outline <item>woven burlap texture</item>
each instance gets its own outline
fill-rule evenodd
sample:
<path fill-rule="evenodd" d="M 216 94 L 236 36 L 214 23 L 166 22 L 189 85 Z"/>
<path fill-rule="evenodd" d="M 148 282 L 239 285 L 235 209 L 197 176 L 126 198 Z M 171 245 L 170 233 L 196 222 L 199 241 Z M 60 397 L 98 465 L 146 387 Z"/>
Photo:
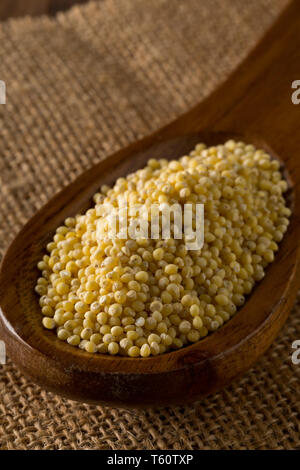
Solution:
<path fill-rule="evenodd" d="M 205 96 L 230 73 L 259 39 L 287 3 L 287 0 L 156 0 L 149 2 L 142 0 L 104 0 L 73 9 L 52 19 L 46 18 L 12 20 L 0 26 L 0 79 L 5 80 L 7 88 L 7 105 L 0 105 L 0 254 L 21 226 L 46 200 L 83 170 L 128 143 L 151 132 L 186 110 Z M 10 361 L 0 368 L 0 448 L 8 449 L 293 449 L 300 447 L 299 428 L 299 391 L 300 367 L 291 363 L 292 342 L 300 337 L 299 302 L 278 340 L 250 372 L 227 389 L 192 406 L 167 408 L 159 410 L 133 410 L 127 411 L 81 404 L 66 400 L 45 391 L 25 379 Z"/>

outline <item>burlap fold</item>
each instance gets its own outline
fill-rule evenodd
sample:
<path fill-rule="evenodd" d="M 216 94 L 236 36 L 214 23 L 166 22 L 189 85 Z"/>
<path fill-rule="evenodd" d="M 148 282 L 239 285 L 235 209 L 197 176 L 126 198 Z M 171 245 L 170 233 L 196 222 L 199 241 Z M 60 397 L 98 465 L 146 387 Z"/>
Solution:
<path fill-rule="evenodd" d="M 12 20 L 0 25 L 0 79 L 5 80 L 7 88 L 7 104 L 0 107 L 0 253 L 20 227 L 47 199 L 84 169 L 121 147 L 163 125 L 207 95 L 241 61 L 286 4 L 288 0 L 152 0 L 105 0 L 75 8 L 54 18 L 43 18 Z M 291 359 L 293 341 L 300 338 L 299 302 L 297 303 L 288 322 L 278 340 L 252 370 L 239 381 L 220 393 L 192 406 L 142 411 L 127 411 L 75 403 L 46 392 L 25 379 L 11 362 L 0 368 L 0 449 L 293 449 L 300 447 L 299 428 L 299 393 L 300 365 L 293 365 Z"/>

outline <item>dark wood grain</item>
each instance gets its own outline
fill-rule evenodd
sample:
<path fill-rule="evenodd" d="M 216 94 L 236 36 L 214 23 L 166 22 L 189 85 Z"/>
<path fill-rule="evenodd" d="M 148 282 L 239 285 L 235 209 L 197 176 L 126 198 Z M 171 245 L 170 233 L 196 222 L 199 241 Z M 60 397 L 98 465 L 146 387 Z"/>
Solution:
<path fill-rule="evenodd" d="M 281 329 L 293 305 L 300 282 L 299 254 L 300 218 L 300 136 L 299 127 L 300 107 L 291 103 L 291 82 L 300 77 L 300 3 L 294 1 L 255 50 L 229 79 L 207 99 L 179 119 L 152 135 L 120 151 L 86 172 L 56 196 L 29 221 L 10 246 L 2 263 L 0 274 L 0 295 L 2 334 L 11 357 L 24 373 L 47 389 L 74 399 L 118 406 L 135 406 L 164 405 L 192 401 L 219 390 L 246 371 L 266 351 Z M 143 166 L 149 157 L 175 158 L 190 150 L 198 140 L 213 144 L 224 142 L 229 137 L 235 137 L 265 148 L 284 163 L 286 174 L 291 186 L 289 200 L 293 212 L 290 226 L 273 263 L 269 266 L 266 277 L 256 287 L 243 308 L 223 327 L 203 340 L 186 348 L 159 356 L 142 359 L 89 354 L 58 340 L 53 332 L 45 331 L 41 325 L 41 314 L 34 288 L 38 274 L 35 263 L 41 258 L 45 245 L 59 224 L 68 216 L 85 210 L 91 203 L 91 197 L 102 183 L 111 183 L 118 177 Z"/>
<path fill-rule="evenodd" d="M 53 15 L 59 11 L 63 11 L 78 3 L 79 4 L 85 3 L 89 0 L 0 0 L 0 20 L 2 21 L 12 17 L 17 17 L 29 15 L 30 16 L 36 16 L 44 14 Z"/>

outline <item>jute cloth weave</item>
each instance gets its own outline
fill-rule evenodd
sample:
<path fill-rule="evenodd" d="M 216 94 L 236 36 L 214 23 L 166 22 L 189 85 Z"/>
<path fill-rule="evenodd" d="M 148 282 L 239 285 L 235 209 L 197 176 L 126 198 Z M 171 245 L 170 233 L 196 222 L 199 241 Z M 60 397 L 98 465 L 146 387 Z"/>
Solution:
<path fill-rule="evenodd" d="M 0 105 L 0 245 L 1 253 L 20 227 L 46 200 L 83 170 L 112 152 L 168 122 L 207 95 L 243 58 L 286 4 L 288 0 L 152 0 L 105 0 L 73 9 L 52 19 L 46 18 L 13 20 L 0 26 L 0 79 L 5 80 L 7 88 L 7 105 Z M 294 449 L 300 447 L 299 426 L 300 398 L 299 391 L 300 365 L 293 365 L 291 359 L 293 341 L 300 338 L 300 306 L 298 302 L 278 340 L 252 370 L 239 381 L 218 394 L 191 406 L 150 410 L 129 411 L 85 405 L 66 400 L 45 391 L 25 379 L 10 361 L 0 369 L 0 449 Z"/>

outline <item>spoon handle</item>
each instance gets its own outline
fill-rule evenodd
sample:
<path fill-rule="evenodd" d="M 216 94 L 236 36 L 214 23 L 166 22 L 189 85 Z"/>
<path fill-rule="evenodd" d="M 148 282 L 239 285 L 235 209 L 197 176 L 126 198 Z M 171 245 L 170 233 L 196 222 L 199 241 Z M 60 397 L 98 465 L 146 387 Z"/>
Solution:
<path fill-rule="evenodd" d="M 293 160 L 289 166 L 292 172 L 296 173 L 296 181 L 300 180 L 300 159 L 292 158 L 300 148 L 300 10 L 300 0 L 293 0 L 256 47 L 244 61 L 220 87 L 205 100 L 169 126 L 170 134 L 175 135 L 206 130 L 231 132 L 244 135 L 251 134 L 259 135 L 285 160 L 289 158 Z"/>

